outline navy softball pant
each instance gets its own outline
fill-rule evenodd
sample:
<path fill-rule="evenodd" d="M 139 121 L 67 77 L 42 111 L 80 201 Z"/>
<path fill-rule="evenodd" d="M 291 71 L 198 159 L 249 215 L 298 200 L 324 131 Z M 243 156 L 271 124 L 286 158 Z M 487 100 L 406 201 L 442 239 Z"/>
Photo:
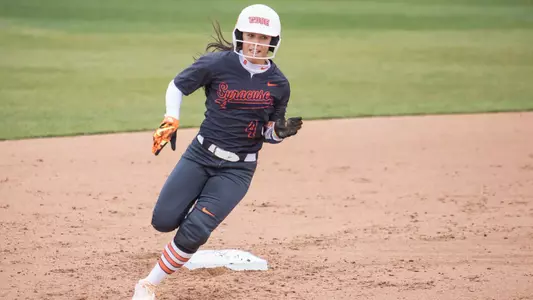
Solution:
<path fill-rule="evenodd" d="M 232 162 L 221 159 L 202 147 L 195 138 L 189 146 L 167 179 L 163 186 L 153 211 L 152 226 L 160 232 L 170 232 L 178 228 L 174 240 L 175 244 L 183 251 L 187 253 L 194 253 L 206 242 L 211 234 L 245 196 L 250 185 L 258 162 Z"/>

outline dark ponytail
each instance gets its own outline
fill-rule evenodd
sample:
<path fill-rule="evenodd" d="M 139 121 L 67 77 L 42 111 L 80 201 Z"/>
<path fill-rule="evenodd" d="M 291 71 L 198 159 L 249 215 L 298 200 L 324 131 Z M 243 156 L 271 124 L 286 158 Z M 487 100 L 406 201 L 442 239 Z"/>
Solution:
<path fill-rule="evenodd" d="M 216 36 L 211 36 L 214 40 L 214 42 L 212 42 L 208 43 L 205 49 L 206 52 L 225 51 L 233 51 L 233 43 L 225 39 L 223 35 L 219 24 L 217 20 L 212 23 L 213 28 L 215 32 Z"/>

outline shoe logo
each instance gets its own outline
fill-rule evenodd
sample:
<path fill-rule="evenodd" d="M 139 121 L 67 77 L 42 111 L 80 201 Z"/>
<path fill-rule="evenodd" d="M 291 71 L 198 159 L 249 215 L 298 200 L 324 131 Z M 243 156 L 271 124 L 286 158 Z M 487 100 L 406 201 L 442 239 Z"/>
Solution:
<path fill-rule="evenodd" d="M 201 211 L 206 214 L 212 217 L 214 217 L 216 216 L 205 208 L 207 207 L 203 207 Z"/>
<path fill-rule="evenodd" d="M 272 87 L 276 86 L 278 85 L 269 81 L 268 83 L 267 81 L 267 86 Z"/>

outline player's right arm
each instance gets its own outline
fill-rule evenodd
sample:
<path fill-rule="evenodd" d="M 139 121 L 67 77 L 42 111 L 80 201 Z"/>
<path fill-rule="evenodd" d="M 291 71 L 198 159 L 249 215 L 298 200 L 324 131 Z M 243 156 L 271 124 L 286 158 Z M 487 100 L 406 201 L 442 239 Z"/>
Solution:
<path fill-rule="evenodd" d="M 204 55 L 199 58 L 191 65 L 185 69 L 176 76 L 173 81 L 176 87 L 186 96 L 190 95 L 198 89 L 211 83 L 213 79 L 215 69 L 215 65 L 219 57 L 220 53 L 209 53 Z"/>
<path fill-rule="evenodd" d="M 160 125 L 153 134 L 153 138 L 152 153 L 157 156 L 163 148 L 170 142 L 172 150 L 175 150 L 176 132 L 179 126 L 179 118 L 181 102 L 184 95 L 189 95 L 201 87 L 207 85 L 212 81 L 213 67 L 215 60 L 215 54 L 208 54 L 201 57 L 192 64 L 177 75 L 168 85 L 165 98 L 166 108 L 166 112 L 163 120 Z"/>

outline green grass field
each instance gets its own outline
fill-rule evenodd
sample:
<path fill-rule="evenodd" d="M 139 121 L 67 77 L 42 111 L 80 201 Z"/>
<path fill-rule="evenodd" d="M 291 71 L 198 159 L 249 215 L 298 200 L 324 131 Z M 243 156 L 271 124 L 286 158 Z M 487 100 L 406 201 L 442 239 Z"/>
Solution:
<path fill-rule="evenodd" d="M 280 13 L 283 26 L 282 44 L 276 61 L 291 82 L 292 95 L 288 114 L 312 118 L 351 117 L 377 115 L 453 113 L 533 110 L 533 0 L 424 0 L 334 1 L 292 0 L 266 2 Z M 192 62 L 192 57 L 202 52 L 212 33 L 209 20 L 218 18 L 229 40 L 238 12 L 252 1 L 197 0 L 193 1 L 149 0 L 46 0 L 0 0 L 0 139 L 9 139 L 119 131 L 152 130 L 159 124 L 165 111 L 164 98 L 167 83 L 180 71 Z M 182 127 L 197 126 L 203 118 L 204 102 L 202 90 L 184 100 L 181 116 Z"/>

